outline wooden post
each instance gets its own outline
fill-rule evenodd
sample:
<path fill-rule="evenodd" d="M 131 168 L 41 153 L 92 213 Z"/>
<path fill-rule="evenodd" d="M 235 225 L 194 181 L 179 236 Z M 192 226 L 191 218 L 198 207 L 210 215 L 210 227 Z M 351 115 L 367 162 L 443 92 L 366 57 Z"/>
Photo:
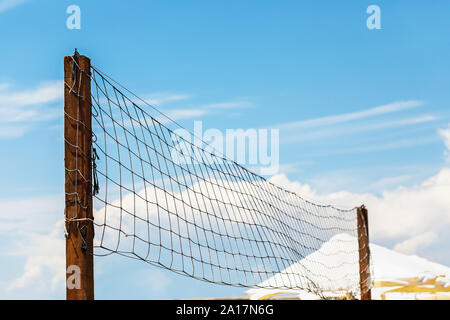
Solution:
<path fill-rule="evenodd" d="M 371 300 L 371 292 L 370 259 L 369 234 L 368 223 L 368 212 L 364 205 L 357 209 L 357 221 L 358 235 L 359 257 L 360 283 L 361 296 L 361 300 Z"/>
<path fill-rule="evenodd" d="M 92 144 L 91 119 L 90 59 L 75 52 L 74 56 L 64 56 L 64 78 L 65 82 L 64 103 L 65 173 L 65 214 L 66 220 L 65 224 L 66 238 L 66 300 L 94 300 L 93 248 L 93 228 L 91 150 Z"/>

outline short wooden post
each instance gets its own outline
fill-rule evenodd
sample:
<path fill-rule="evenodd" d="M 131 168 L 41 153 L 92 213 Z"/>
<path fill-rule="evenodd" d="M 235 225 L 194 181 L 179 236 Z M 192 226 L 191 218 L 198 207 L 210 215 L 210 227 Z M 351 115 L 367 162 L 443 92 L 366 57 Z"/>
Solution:
<path fill-rule="evenodd" d="M 64 78 L 65 82 L 64 103 L 65 173 L 65 214 L 66 220 L 65 224 L 66 238 L 66 299 L 71 300 L 94 300 L 93 248 L 93 227 L 91 153 L 92 142 L 91 119 L 90 59 L 75 52 L 74 56 L 64 56 Z"/>
<path fill-rule="evenodd" d="M 370 254 L 369 239 L 368 216 L 368 211 L 364 205 L 357 209 L 357 221 L 358 235 L 359 257 L 360 283 L 361 296 L 361 300 L 371 300 L 371 287 L 370 264 Z"/>

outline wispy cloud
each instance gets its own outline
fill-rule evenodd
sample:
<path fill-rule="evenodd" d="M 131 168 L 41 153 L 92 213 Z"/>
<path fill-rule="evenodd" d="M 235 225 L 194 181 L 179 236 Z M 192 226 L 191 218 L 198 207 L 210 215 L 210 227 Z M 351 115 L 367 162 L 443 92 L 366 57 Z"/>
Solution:
<path fill-rule="evenodd" d="M 207 115 L 212 114 L 221 110 L 245 108 L 253 105 L 249 102 L 245 101 L 234 101 L 232 102 L 225 102 L 209 104 L 200 106 L 195 108 L 175 109 L 170 109 L 162 111 L 166 116 L 175 121 L 190 119 Z M 170 120 L 163 116 L 158 115 L 157 119 L 163 123 L 170 122 Z"/>
<path fill-rule="evenodd" d="M 9 84 L 3 84 L 2 90 L 0 90 L 0 122 L 13 122 L 36 121 L 45 120 L 55 115 L 49 115 L 48 110 L 42 110 L 42 105 L 45 105 L 59 101 L 62 101 L 63 95 L 63 87 L 61 81 L 54 81 L 41 84 L 36 88 L 30 90 L 18 91 L 11 91 Z"/>
<path fill-rule="evenodd" d="M 313 165 L 313 161 L 304 161 L 300 162 L 297 162 L 280 164 L 279 167 L 279 173 L 285 174 L 296 173 L 303 171 L 302 167 L 309 166 Z"/>
<path fill-rule="evenodd" d="M 431 143 L 437 142 L 440 140 L 434 136 L 430 137 L 426 137 L 414 139 L 411 138 L 392 141 L 385 142 L 377 144 L 356 147 L 348 148 L 342 148 L 334 151 L 330 151 L 326 153 L 327 155 L 336 154 L 346 154 L 357 153 L 374 152 L 394 149 L 416 147 L 416 146 L 425 145 Z"/>
<path fill-rule="evenodd" d="M 201 108 L 208 109 L 227 109 L 246 108 L 252 106 L 252 103 L 251 103 L 247 101 L 232 101 L 234 102 L 229 102 L 217 103 L 205 105 Z"/>
<path fill-rule="evenodd" d="M 162 93 L 154 93 L 152 94 L 148 94 L 142 95 L 142 99 L 146 101 L 148 103 L 152 105 L 159 106 L 161 106 L 168 103 L 177 101 L 181 101 L 189 99 L 193 96 L 189 94 Z M 136 100 L 135 103 L 139 105 L 142 104 L 142 101 Z"/>
<path fill-rule="evenodd" d="M 168 117 L 166 117 L 160 114 L 155 114 L 155 116 L 160 122 L 165 123 L 170 122 L 169 118 L 175 121 L 190 119 L 197 117 L 201 117 L 221 110 L 236 109 L 247 108 L 253 105 L 250 101 L 233 101 L 221 102 L 199 105 L 194 107 L 180 108 L 167 108 L 167 106 L 164 109 L 158 108 L 164 105 L 170 105 L 171 103 L 176 102 L 184 101 L 192 98 L 194 96 L 190 94 L 168 93 L 164 92 L 162 93 L 154 93 L 141 95 L 143 100 L 156 108 Z M 141 106 L 141 109 L 148 110 L 148 106 L 144 105 L 142 101 L 138 99 L 132 99 L 136 105 Z"/>
<path fill-rule="evenodd" d="M 51 120 L 60 115 L 60 108 L 55 108 L 52 104 L 58 102 L 62 102 L 63 96 L 63 86 L 61 81 L 50 81 L 42 84 L 33 89 L 21 90 L 14 90 L 10 84 L 6 83 L 0 84 L 0 138 L 6 139 L 19 137 L 26 133 L 31 128 L 30 123 L 34 122 Z"/>
<path fill-rule="evenodd" d="M 407 109 L 418 107 L 423 105 L 422 101 L 411 100 L 413 101 L 404 101 L 396 102 L 360 111 L 336 115 L 317 118 L 285 123 L 280 124 L 272 127 L 275 127 L 281 129 L 296 129 L 318 127 L 327 126 L 335 124 L 342 123 L 385 114 L 396 112 Z"/>
<path fill-rule="evenodd" d="M 24 3 L 28 0 L 0 0 L 0 13 L 7 11 L 7 10 Z"/>
<path fill-rule="evenodd" d="M 384 177 L 368 185 L 369 189 L 376 190 L 388 190 L 394 188 L 395 188 L 400 185 L 408 182 L 412 180 L 413 176 L 412 175 L 404 174 L 405 175 L 401 175 L 389 177 Z"/>
<path fill-rule="evenodd" d="M 24 135 L 29 129 L 29 127 L 25 126 L 1 126 L 0 129 L 0 139 L 11 139 L 20 137 Z"/>
<path fill-rule="evenodd" d="M 190 119 L 203 116 L 210 112 L 207 111 L 209 110 L 199 109 L 173 109 L 164 113 L 166 116 L 175 121 L 183 120 L 186 119 Z M 165 123 L 170 122 L 170 120 L 163 116 L 157 117 L 157 118 L 161 123 Z"/>
<path fill-rule="evenodd" d="M 339 135 L 350 134 L 372 131 L 391 128 L 398 128 L 431 122 L 437 120 L 438 118 L 432 115 L 424 115 L 416 117 L 411 117 L 389 121 L 380 121 L 372 123 L 356 124 L 349 126 L 347 125 L 339 127 L 333 127 L 329 129 L 325 128 L 319 128 L 307 131 L 299 130 L 299 133 L 290 134 L 285 136 L 282 141 L 283 143 L 322 139 L 331 137 L 335 137 Z"/>

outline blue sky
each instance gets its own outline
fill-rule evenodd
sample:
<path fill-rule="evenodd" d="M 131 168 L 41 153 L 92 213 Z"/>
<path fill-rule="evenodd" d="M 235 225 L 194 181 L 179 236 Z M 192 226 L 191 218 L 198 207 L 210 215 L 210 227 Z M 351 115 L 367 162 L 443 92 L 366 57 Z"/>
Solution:
<path fill-rule="evenodd" d="M 405 1 L 184 1 L 97 1 L 0 0 L 0 135 L 0 196 L 1 256 L 0 297 L 65 297 L 60 282 L 51 275 L 61 260 L 56 254 L 49 258 L 39 245 L 33 247 L 30 243 L 48 243 L 55 253 L 62 248 L 51 241 L 62 237 L 56 224 L 63 218 L 63 133 L 62 96 L 63 56 L 72 54 L 75 47 L 83 54 L 91 57 L 93 65 L 106 72 L 140 95 L 154 102 L 188 128 L 192 128 L 194 120 L 202 120 L 204 128 L 280 128 L 280 155 L 281 173 L 311 190 L 311 195 L 320 197 L 338 192 L 358 194 L 357 200 L 372 199 L 380 203 L 399 193 L 415 192 L 428 195 L 424 182 L 436 183 L 440 194 L 430 193 L 430 197 L 442 197 L 449 163 L 445 144 L 450 121 L 450 41 L 448 37 L 450 5 L 449 1 Z M 96 293 L 98 298 L 155 298 L 242 295 L 244 289 L 204 284 L 134 261 L 119 257 L 96 259 L 97 282 Z M 435 214 L 423 210 L 415 216 L 416 223 L 397 233 L 380 226 L 375 241 L 392 248 L 408 240 L 407 245 L 425 237 L 430 243 L 429 248 L 417 247 L 411 252 L 450 266 L 448 239 L 442 232 L 449 227 L 449 211 L 429 222 L 421 223 Z M 81 30 L 70 30 L 66 28 L 67 6 L 75 4 L 81 8 Z M 366 27 L 367 7 L 376 3 L 381 9 L 381 30 L 370 30 Z M 436 221 L 443 221 L 443 225 L 434 228 Z"/>

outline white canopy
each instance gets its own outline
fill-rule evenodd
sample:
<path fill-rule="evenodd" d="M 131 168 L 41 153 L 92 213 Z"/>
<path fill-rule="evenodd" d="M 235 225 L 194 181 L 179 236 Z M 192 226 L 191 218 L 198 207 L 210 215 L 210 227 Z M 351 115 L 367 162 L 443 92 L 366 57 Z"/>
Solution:
<path fill-rule="evenodd" d="M 372 288 L 372 299 L 450 299 L 450 268 L 414 255 L 407 255 L 370 243 L 372 268 L 371 272 L 373 289 Z M 349 261 L 349 253 L 357 249 L 356 238 L 346 234 L 338 234 L 327 242 L 318 250 L 272 277 L 262 282 L 260 287 L 276 287 L 280 283 L 291 283 L 295 286 L 303 288 L 308 285 L 308 280 L 312 281 L 326 296 L 345 297 L 347 293 L 356 289 L 359 284 L 359 263 L 346 264 L 345 260 Z M 246 292 L 251 299 L 264 299 L 276 297 L 287 294 L 302 299 L 320 299 L 319 295 L 307 290 L 295 290 L 252 288 Z M 358 261 L 358 251 L 355 256 L 350 256 L 354 261 Z M 294 280 L 292 274 L 300 274 Z"/>

